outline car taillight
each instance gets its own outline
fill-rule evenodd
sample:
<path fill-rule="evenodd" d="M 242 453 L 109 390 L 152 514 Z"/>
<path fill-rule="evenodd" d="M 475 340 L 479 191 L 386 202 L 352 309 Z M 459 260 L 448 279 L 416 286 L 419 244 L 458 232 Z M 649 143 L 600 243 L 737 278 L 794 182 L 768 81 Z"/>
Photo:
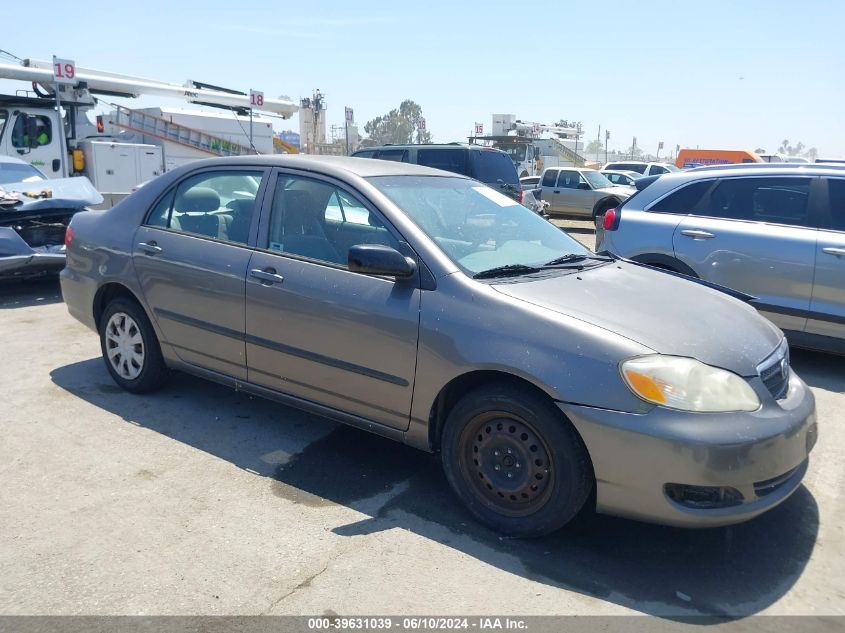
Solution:
<path fill-rule="evenodd" d="M 72 241 L 73 237 L 73 230 L 69 225 L 66 229 L 64 243 L 64 244 L 67 249 L 70 245 Z"/>
<path fill-rule="evenodd" d="M 520 190 L 519 193 L 519 198 L 518 200 L 521 205 L 523 202 L 524 195 L 524 191 Z"/>
<path fill-rule="evenodd" d="M 620 211 L 615 208 L 611 208 L 605 212 L 603 222 L 603 228 L 607 231 L 613 231 L 618 228 L 621 217 Z"/>

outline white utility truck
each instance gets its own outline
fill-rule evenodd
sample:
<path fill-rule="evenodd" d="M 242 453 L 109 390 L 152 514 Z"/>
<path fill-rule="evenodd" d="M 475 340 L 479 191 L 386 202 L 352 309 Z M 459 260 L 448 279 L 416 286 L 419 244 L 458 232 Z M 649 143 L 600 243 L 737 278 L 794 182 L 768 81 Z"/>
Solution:
<path fill-rule="evenodd" d="M 273 152 L 274 146 L 270 116 L 289 118 L 299 107 L 287 97 L 265 98 L 262 93 L 247 94 L 195 81 L 182 85 L 77 67 L 66 60 L 42 61 L 26 59 L 14 64 L 0 63 L 0 78 L 31 82 L 32 89 L 25 95 L 0 95 L 0 154 L 20 158 L 34 165 L 49 177 L 87 176 L 107 200 L 106 204 L 114 203 L 140 183 L 184 162 L 208 157 Z M 116 105 L 110 113 L 89 118 L 102 97 L 139 97 L 143 95 L 174 98 L 230 111 L 221 113 L 173 108 L 149 108 L 136 110 Z"/>

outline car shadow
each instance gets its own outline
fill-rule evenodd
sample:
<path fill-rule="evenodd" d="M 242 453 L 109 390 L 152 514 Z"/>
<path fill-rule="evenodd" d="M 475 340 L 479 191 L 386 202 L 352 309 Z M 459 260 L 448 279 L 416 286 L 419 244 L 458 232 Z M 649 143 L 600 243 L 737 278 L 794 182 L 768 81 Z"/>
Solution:
<path fill-rule="evenodd" d="M 0 310 L 35 306 L 63 302 L 58 278 L 54 276 L 26 280 L 0 280 Z"/>
<path fill-rule="evenodd" d="M 647 614 L 684 621 L 711 622 L 694 619 L 701 616 L 740 618 L 759 612 L 782 597 L 800 576 L 814 548 L 819 526 L 818 508 L 812 495 L 803 485 L 789 500 L 761 517 L 737 526 L 699 530 L 683 530 L 594 515 L 585 516 L 577 525 L 545 538 L 526 540 L 503 537 L 479 525 L 454 497 L 441 470 L 437 457 L 394 442 L 182 374 L 175 374 L 165 389 L 141 398 L 122 391 L 112 383 L 101 359 L 94 358 L 54 369 L 50 374 L 55 385 L 129 422 L 155 431 L 223 459 L 266 479 L 278 497 L 313 507 L 344 505 L 364 514 L 367 518 L 334 529 L 335 534 L 352 537 L 401 527 L 502 570 L 553 587 L 560 587 Z M 191 415 L 174 415 L 175 405 L 190 407 Z M 306 428 L 310 434 L 308 442 L 301 441 Z M 283 459 L 266 459 L 272 454 L 283 454 Z"/>
<path fill-rule="evenodd" d="M 845 357 L 821 352 L 799 349 L 792 347 L 790 351 L 790 355 L 792 367 L 809 386 L 837 393 L 845 393 Z"/>

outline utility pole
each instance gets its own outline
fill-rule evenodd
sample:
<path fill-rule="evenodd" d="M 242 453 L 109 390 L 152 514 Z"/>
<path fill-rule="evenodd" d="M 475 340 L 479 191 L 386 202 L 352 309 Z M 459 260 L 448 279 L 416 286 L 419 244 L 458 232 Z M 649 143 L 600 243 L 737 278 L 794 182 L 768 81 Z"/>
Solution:
<path fill-rule="evenodd" d="M 349 140 L 349 129 L 348 131 L 349 124 L 353 119 L 354 114 L 352 108 L 346 107 L 345 110 L 345 127 L 346 149 L 346 153 L 347 157 L 350 153 Z"/>
<path fill-rule="evenodd" d="M 610 136 L 610 134 L 609 130 L 606 130 L 605 135 L 605 165 L 607 164 L 608 160 L 608 144 Z"/>
<path fill-rule="evenodd" d="M 599 125 L 598 128 L 597 138 L 596 157 L 596 163 L 600 162 L 599 161 L 599 155 L 601 140 L 600 142 L 601 132 L 601 125 Z"/>
<path fill-rule="evenodd" d="M 637 140 L 635 135 L 633 139 L 631 150 L 631 156 L 630 160 L 633 160 L 636 152 L 636 144 Z"/>

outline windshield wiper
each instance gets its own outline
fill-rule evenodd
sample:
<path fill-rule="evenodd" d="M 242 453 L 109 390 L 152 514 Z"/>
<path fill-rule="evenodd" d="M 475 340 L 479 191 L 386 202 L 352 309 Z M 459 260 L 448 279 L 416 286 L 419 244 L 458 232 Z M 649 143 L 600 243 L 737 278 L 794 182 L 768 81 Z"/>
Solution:
<path fill-rule="evenodd" d="M 600 261 L 612 261 L 612 258 L 602 255 L 593 255 L 569 253 L 554 259 L 544 264 L 544 267 L 553 266 L 578 262 L 588 259 Z"/>
<path fill-rule="evenodd" d="M 473 279 L 481 279 L 511 276 L 540 272 L 541 268 L 520 264 L 508 264 L 481 271 L 473 275 Z"/>

